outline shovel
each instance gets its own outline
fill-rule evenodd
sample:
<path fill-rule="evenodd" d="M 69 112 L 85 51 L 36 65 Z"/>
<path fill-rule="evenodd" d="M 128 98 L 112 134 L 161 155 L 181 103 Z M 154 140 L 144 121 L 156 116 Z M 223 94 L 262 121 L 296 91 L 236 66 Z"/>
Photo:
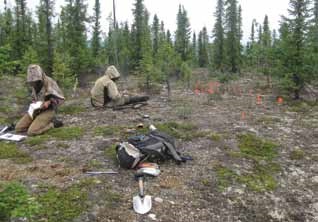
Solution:
<path fill-rule="evenodd" d="M 152 203 L 151 196 L 147 195 L 144 195 L 144 176 L 138 176 L 139 189 L 139 193 L 138 195 L 133 197 L 133 208 L 136 213 L 141 214 L 145 214 L 150 211 L 152 207 Z"/>

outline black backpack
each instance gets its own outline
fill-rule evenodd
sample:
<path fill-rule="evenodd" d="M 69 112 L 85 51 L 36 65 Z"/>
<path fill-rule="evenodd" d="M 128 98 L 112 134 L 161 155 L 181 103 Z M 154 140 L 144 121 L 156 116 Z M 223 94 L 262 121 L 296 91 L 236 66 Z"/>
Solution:
<path fill-rule="evenodd" d="M 180 153 L 176 151 L 175 140 L 174 138 L 162 132 L 156 130 L 149 133 L 149 134 L 130 137 L 127 142 L 132 145 L 140 151 L 141 155 L 140 161 L 146 161 L 144 160 L 155 161 L 163 161 L 171 159 L 175 160 L 177 164 L 179 164 L 184 161 L 180 155 Z M 125 168 L 134 168 L 136 165 L 136 160 L 131 153 L 129 148 L 125 148 L 125 146 L 122 146 L 121 144 L 117 146 L 117 158 L 121 166 Z"/>

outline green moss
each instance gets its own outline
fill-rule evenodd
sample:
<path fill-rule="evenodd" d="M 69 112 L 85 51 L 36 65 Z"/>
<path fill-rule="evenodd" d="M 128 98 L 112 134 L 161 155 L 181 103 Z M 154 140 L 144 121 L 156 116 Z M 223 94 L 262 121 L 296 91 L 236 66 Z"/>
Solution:
<path fill-rule="evenodd" d="M 240 151 L 242 155 L 248 158 L 256 160 L 262 160 L 262 159 L 266 160 L 270 160 L 274 159 L 277 155 L 278 154 L 277 149 L 278 145 L 270 141 L 264 140 L 255 136 L 256 135 L 250 134 L 243 134 L 238 136 L 238 139 Z"/>
<path fill-rule="evenodd" d="M 9 114 L 14 111 L 11 107 L 12 106 L 7 105 L 3 106 L 4 105 L 0 106 L 0 113 Z"/>
<path fill-rule="evenodd" d="M 70 145 L 63 143 L 59 143 L 55 146 L 61 149 L 67 149 L 71 146 Z"/>
<path fill-rule="evenodd" d="M 199 131 L 197 126 L 194 125 L 190 123 L 169 122 L 168 122 L 164 123 L 156 124 L 155 125 L 158 129 L 159 130 L 168 134 L 178 139 L 186 140 L 188 141 L 196 138 L 205 137 L 207 134 L 207 132 Z"/>
<path fill-rule="evenodd" d="M 104 197 L 105 203 L 106 206 L 112 208 L 114 208 L 119 205 L 119 204 L 122 200 L 122 195 L 118 194 L 120 193 L 115 192 L 108 188 L 109 189 L 105 189 Z"/>
<path fill-rule="evenodd" d="M 61 106 L 63 107 L 59 108 L 59 112 L 63 114 L 73 115 L 76 114 L 81 113 L 87 110 L 84 107 L 72 105 L 68 105 L 70 106 Z"/>
<path fill-rule="evenodd" d="M 47 135 L 54 137 L 55 139 L 62 140 L 67 140 L 78 139 L 84 134 L 84 130 L 82 128 L 78 127 L 63 127 L 61 128 L 55 128 L 48 131 Z"/>
<path fill-rule="evenodd" d="M 221 135 L 216 133 L 213 133 L 209 135 L 209 138 L 214 141 L 217 142 L 221 141 L 222 137 Z"/>
<path fill-rule="evenodd" d="M 10 121 L 9 122 L 8 118 L 0 117 L 0 124 L 8 124 Z"/>
<path fill-rule="evenodd" d="M 41 145 L 42 144 L 47 141 L 49 140 L 47 139 L 51 138 L 47 135 L 40 135 L 38 136 L 30 137 L 29 136 L 25 142 L 27 144 L 31 146 Z"/>
<path fill-rule="evenodd" d="M 202 185 L 207 186 L 211 185 L 210 184 L 210 181 L 207 179 L 205 178 L 201 180 Z"/>
<path fill-rule="evenodd" d="M 297 150 L 293 150 L 290 154 L 290 159 L 295 160 L 299 160 L 304 159 L 305 155 L 305 152 L 304 151 L 300 149 L 295 149 Z"/>
<path fill-rule="evenodd" d="M 21 87 L 17 88 L 14 92 L 16 98 L 20 101 L 21 101 L 25 100 L 28 96 L 28 92 L 26 87 Z"/>
<path fill-rule="evenodd" d="M 214 167 L 214 168 L 216 172 L 218 181 L 218 188 L 223 191 L 224 190 L 228 187 L 234 183 L 237 177 L 237 174 L 233 171 L 230 169 L 220 165 L 218 165 Z"/>
<path fill-rule="evenodd" d="M 40 206 L 36 200 L 30 195 L 25 186 L 16 182 L 12 182 L 7 184 L 3 184 L 0 188 L 0 221 L 11 221 L 10 219 L 18 217 L 26 217 L 29 221 L 33 221 L 34 216 L 38 213 Z"/>
<path fill-rule="evenodd" d="M 119 126 L 102 126 L 104 127 L 99 127 L 95 128 L 94 133 L 94 135 L 99 136 L 109 136 L 118 135 L 122 132 L 123 128 Z"/>
<path fill-rule="evenodd" d="M 10 143 L 0 142 L 0 159 L 8 159 L 12 160 L 17 163 L 24 163 L 31 162 L 32 160 L 32 159 L 27 153 L 22 151 L 19 149 L 18 148 L 16 144 Z"/>
<path fill-rule="evenodd" d="M 263 166 L 263 165 L 256 164 L 256 165 L 253 170 L 253 173 L 243 175 L 238 177 L 238 181 L 247 185 L 249 189 L 250 189 L 257 192 L 270 191 L 275 189 L 279 185 L 278 184 L 274 176 L 276 173 L 280 171 L 280 169 L 279 165 L 272 163 Z"/>
<path fill-rule="evenodd" d="M 45 221 L 52 222 L 67 222 L 71 221 L 78 216 L 85 210 L 88 208 L 86 201 L 88 198 L 88 194 L 87 190 L 79 185 L 75 185 L 65 190 L 60 190 L 53 187 L 49 187 L 45 193 L 40 194 L 37 198 L 41 206 L 41 209 L 39 214 L 39 218 L 45 218 Z"/>
<path fill-rule="evenodd" d="M 244 184 L 251 190 L 257 192 L 271 191 L 277 188 L 278 184 L 274 176 L 280 169 L 279 165 L 273 163 L 262 165 L 256 164 L 253 169 L 252 173 L 246 173 L 240 176 L 230 169 L 222 166 L 216 166 L 215 168 L 217 175 L 218 181 L 218 185 L 219 189 L 223 190 L 228 187 L 233 185 L 236 183 Z"/>
<path fill-rule="evenodd" d="M 104 152 L 104 155 L 115 162 L 117 162 L 116 151 L 116 145 L 112 145 L 112 146 L 106 148 Z"/>

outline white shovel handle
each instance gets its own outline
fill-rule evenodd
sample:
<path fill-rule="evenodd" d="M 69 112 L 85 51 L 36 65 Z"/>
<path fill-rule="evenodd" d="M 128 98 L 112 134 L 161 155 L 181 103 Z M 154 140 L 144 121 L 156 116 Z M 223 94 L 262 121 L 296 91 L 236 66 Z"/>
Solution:
<path fill-rule="evenodd" d="M 144 189 L 143 178 L 144 180 L 143 176 L 142 176 L 138 178 L 139 188 L 139 193 L 140 197 L 144 197 Z"/>

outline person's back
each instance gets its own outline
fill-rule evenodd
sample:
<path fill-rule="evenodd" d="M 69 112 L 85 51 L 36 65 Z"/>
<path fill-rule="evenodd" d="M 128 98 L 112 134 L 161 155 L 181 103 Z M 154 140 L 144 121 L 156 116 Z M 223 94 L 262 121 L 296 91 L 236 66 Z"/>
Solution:
<path fill-rule="evenodd" d="M 92 105 L 96 107 L 103 107 L 107 105 L 113 105 L 109 103 L 116 103 L 121 98 L 121 94 L 119 93 L 116 85 L 114 81 L 120 77 L 120 75 L 116 68 L 114 66 L 110 66 L 106 71 L 104 76 L 100 77 L 95 83 L 94 86 L 91 91 L 91 97 Z"/>
<path fill-rule="evenodd" d="M 107 69 L 104 76 L 100 77 L 95 83 L 94 86 L 91 91 L 91 102 L 94 107 L 110 107 L 119 106 L 146 101 L 150 98 L 146 96 L 138 97 L 126 97 L 122 96 L 119 92 L 116 83 L 114 82 L 120 78 L 120 74 L 115 67 L 116 66 L 111 66 L 107 68 Z"/>

